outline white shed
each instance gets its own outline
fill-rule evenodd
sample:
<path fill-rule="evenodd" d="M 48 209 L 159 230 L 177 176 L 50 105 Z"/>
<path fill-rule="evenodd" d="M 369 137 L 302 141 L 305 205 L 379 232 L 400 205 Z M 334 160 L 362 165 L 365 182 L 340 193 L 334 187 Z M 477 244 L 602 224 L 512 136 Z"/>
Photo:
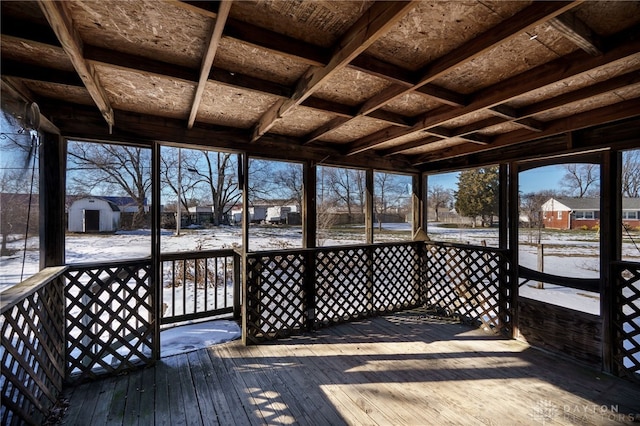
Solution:
<path fill-rule="evenodd" d="M 88 233 L 95 232 L 111 232 L 115 231 L 119 228 L 120 220 L 120 210 L 115 204 L 106 200 L 98 198 L 91 197 L 79 199 L 73 202 L 69 208 L 68 227 L 70 232 L 84 232 Z"/>

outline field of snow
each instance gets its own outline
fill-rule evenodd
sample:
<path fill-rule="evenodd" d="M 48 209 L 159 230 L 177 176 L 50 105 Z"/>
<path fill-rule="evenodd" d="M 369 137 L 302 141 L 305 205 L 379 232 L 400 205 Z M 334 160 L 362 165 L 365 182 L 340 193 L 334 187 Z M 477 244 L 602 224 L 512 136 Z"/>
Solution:
<path fill-rule="evenodd" d="M 540 237 L 545 246 L 544 271 L 552 274 L 586 278 L 597 278 L 599 269 L 598 234 L 545 232 Z M 68 264 L 142 258 L 150 255 L 151 240 L 150 231 L 140 230 L 104 235 L 69 234 L 66 238 L 66 260 Z M 233 322 L 214 321 L 190 324 L 179 328 L 165 330 L 162 334 L 162 356 L 202 347 L 218 342 L 231 340 L 240 336 L 240 328 Z M 214 229 L 187 229 L 177 236 L 173 231 L 163 230 L 161 234 L 161 245 L 163 253 L 218 249 L 239 248 L 241 243 L 241 227 L 222 226 Z M 536 289 L 533 282 L 520 287 L 520 295 L 594 314 L 599 314 L 599 298 L 597 294 L 548 284 L 542 289 Z M 302 247 L 302 229 L 298 227 L 276 226 L 255 226 L 250 229 L 250 250 L 255 251 Z M 1 257 L 0 262 L 0 291 L 18 283 L 22 274 L 26 277 L 36 272 L 38 268 L 37 237 L 28 240 L 23 274 L 23 252 L 18 250 L 14 256 Z M 476 228 L 451 228 L 429 223 L 428 234 L 434 241 L 445 241 L 494 247 L 498 245 L 498 229 Z M 323 246 L 364 243 L 364 229 L 353 228 L 338 230 L 323 234 Z M 521 234 L 520 263 L 532 269 L 537 269 L 537 246 L 529 242 L 538 237 L 526 231 Z M 374 233 L 379 241 L 406 240 L 410 238 L 409 224 L 383 224 L 381 231 L 376 227 Z M 626 241 L 623 246 L 624 259 L 640 262 L 640 251 L 633 242 Z M 220 298 L 232 302 L 229 286 L 219 286 L 215 288 Z M 190 298 L 183 304 L 179 288 L 175 308 L 178 313 L 194 303 Z M 16 249 L 22 249 L 25 240 L 16 240 L 9 246 Z M 165 300 L 169 300 L 172 289 L 165 287 Z"/>

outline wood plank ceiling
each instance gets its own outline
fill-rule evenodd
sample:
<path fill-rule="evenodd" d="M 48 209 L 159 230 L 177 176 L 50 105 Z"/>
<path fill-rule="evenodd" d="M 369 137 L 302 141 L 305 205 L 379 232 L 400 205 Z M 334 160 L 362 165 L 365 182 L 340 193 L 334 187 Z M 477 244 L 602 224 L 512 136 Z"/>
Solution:
<path fill-rule="evenodd" d="M 410 1 L 251 1 L 193 2 L 185 1 L 2 1 L 1 53 L 3 97 L 11 92 L 38 103 L 44 116 L 66 136 L 125 141 L 161 140 L 172 143 L 190 143 L 289 159 L 309 159 L 339 164 L 365 165 L 398 170 L 426 170 L 444 162 L 486 153 L 535 151 L 547 137 L 567 136 L 580 129 L 624 121 L 629 134 L 640 134 L 640 2 Z"/>

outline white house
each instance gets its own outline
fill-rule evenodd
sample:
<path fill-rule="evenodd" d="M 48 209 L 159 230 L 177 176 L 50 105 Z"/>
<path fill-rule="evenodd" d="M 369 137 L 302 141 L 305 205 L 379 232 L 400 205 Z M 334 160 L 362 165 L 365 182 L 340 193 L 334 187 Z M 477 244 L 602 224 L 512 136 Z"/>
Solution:
<path fill-rule="evenodd" d="M 89 197 L 75 200 L 69 208 L 68 219 L 68 228 L 70 232 L 111 232 L 115 231 L 119 228 L 120 220 L 120 210 L 117 205 L 112 202 L 96 197 Z"/>

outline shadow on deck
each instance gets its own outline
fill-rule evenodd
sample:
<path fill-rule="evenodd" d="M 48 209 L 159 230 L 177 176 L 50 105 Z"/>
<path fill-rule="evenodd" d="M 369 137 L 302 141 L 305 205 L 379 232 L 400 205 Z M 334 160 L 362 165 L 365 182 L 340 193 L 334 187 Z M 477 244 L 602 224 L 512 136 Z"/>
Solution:
<path fill-rule="evenodd" d="M 518 341 L 501 338 L 467 326 L 431 317 L 420 311 L 410 311 L 337 326 L 304 335 L 257 346 L 245 347 L 238 341 L 163 359 L 154 367 L 68 389 L 65 395 L 70 405 L 61 424 L 99 425 L 104 424 L 188 424 L 203 425 L 288 424 L 331 425 L 345 424 L 416 425 L 441 424 L 631 424 L 636 413 L 640 413 L 640 387 L 627 381 L 595 372 L 570 361 L 533 349 Z"/>

